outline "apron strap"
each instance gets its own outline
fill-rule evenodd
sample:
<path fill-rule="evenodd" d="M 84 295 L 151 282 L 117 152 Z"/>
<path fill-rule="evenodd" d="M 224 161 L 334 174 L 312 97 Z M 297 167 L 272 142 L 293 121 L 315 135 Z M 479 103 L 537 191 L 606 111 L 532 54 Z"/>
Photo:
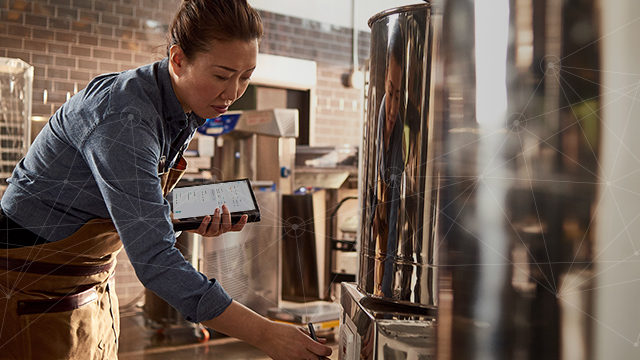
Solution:
<path fill-rule="evenodd" d="M 18 306 L 17 311 L 19 316 L 31 314 L 38 314 L 64 312 L 74 310 L 98 299 L 98 294 L 95 288 L 90 288 L 79 293 L 66 296 L 61 298 L 47 299 L 23 300 L 18 302 Z"/>

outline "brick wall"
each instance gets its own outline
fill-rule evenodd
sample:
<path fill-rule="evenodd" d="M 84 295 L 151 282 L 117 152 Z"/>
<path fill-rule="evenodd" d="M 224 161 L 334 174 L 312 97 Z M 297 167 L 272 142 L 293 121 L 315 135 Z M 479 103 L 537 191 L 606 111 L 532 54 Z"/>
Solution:
<path fill-rule="evenodd" d="M 46 1 L 0 0 L 0 56 L 21 58 L 35 67 L 32 115 L 48 117 L 70 96 L 84 87 L 92 78 L 101 73 L 125 70 L 150 62 L 162 56 L 166 29 L 177 7 L 178 1 L 158 0 L 129 0 L 113 1 L 91 0 L 52 0 Z M 45 89 L 48 95 L 45 103 Z"/>
<path fill-rule="evenodd" d="M 314 129 L 315 145 L 320 146 L 326 145 L 359 144 L 359 108 L 362 104 L 360 91 L 346 88 L 341 84 L 342 75 L 350 69 L 352 61 L 352 29 L 338 27 L 298 18 L 265 12 L 261 12 L 266 34 L 259 51 L 265 53 L 316 61 L 318 70 L 316 119 L 316 125 Z M 369 54 L 370 33 L 361 32 L 358 36 L 360 67 Z"/>
<path fill-rule="evenodd" d="M 50 0 L 46 1 L 0 0 L 0 56 L 20 58 L 34 66 L 33 116 L 49 117 L 70 96 L 85 86 L 95 76 L 102 73 L 130 69 L 164 57 L 166 30 L 179 2 L 174 0 L 126 0 L 114 1 L 92 0 Z M 357 110 L 361 100 L 358 92 L 341 85 L 341 75 L 351 67 L 352 30 L 301 19 L 260 11 L 265 25 L 265 35 L 260 52 L 317 61 L 318 65 L 317 105 L 316 126 L 313 130 L 317 145 L 358 143 L 358 115 Z M 369 35 L 363 32 L 359 37 L 360 60 L 368 56 Z"/>
<path fill-rule="evenodd" d="M 73 94 L 84 87 L 94 77 L 102 73 L 129 69 L 163 58 L 165 51 L 166 30 L 179 4 L 178 0 L 44 0 L 40 1 L 0 0 L 0 57 L 20 58 L 34 66 L 33 108 L 32 115 L 48 118 Z M 317 99 L 312 99 L 316 104 L 316 126 L 312 131 L 316 146 L 359 143 L 359 109 L 362 101 L 359 91 L 345 88 L 341 82 L 341 76 L 351 68 L 352 30 L 292 17 L 260 11 L 266 28 L 260 52 L 317 61 L 318 68 Z M 119 262 L 116 281 L 121 303 L 126 303 L 140 293 L 142 287 L 136 280 L 125 253 L 118 256 Z M 359 36 L 359 59 L 367 59 L 369 50 L 369 35 L 362 32 Z"/>

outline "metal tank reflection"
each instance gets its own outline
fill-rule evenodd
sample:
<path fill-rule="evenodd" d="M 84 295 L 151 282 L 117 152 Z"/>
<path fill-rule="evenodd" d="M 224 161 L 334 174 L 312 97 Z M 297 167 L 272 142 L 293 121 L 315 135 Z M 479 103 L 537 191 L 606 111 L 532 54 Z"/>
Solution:
<path fill-rule="evenodd" d="M 593 275 L 593 229 L 599 168 L 599 58 L 596 44 L 598 16 L 593 0 L 502 0 L 496 1 L 442 0 L 443 31 L 439 78 L 442 82 L 443 105 L 439 112 L 446 135 L 444 150 L 448 185 L 441 192 L 448 205 L 442 208 L 442 233 L 446 235 L 441 252 L 438 322 L 438 359 L 590 359 L 591 305 L 591 279 Z"/>
<path fill-rule="evenodd" d="M 430 3 L 406 6 L 385 11 L 368 20 L 372 35 L 368 94 L 361 168 L 360 198 L 362 211 L 360 220 L 359 243 L 360 259 L 357 284 L 342 283 L 341 300 L 342 309 L 340 332 L 339 359 L 409 359 L 424 360 L 433 358 L 435 354 L 438 258 L 437 254 L 440 193 L 441 164 L 440 160 L 442 127 L 435 121 L 432 105 L 432 53 L 437 46 L 432 31 Z"/>
<path fill-rule="evenodd" d="M 433 116 L 429 116 L 430 97 L 432 35 L 429 29 L 430 23 L 429 4 L 397 8 L 379 14 L 368 20 L 372 31 L 370 75 L 363 153 L 362 180 L 362 213 L 360 235 L 360 266 L 358 278 L 358 288 L 368 295 L 397 303 L 434 308 L 437 298 L 436 289 L 437 259 L 435 255 L 438 190 L 438 175 L 434 135 L 437 131 Z"/>

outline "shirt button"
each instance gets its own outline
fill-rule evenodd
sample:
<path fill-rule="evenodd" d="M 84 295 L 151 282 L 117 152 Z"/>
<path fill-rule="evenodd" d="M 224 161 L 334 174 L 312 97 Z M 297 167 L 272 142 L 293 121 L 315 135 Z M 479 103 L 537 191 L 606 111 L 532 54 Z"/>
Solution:
<path fill-rule="evenodd" d="M 182 127 L 186 127 L 187 123 L 187 121 L 183 120 L 181 121 L 180 122 L 180 126 Z"/>

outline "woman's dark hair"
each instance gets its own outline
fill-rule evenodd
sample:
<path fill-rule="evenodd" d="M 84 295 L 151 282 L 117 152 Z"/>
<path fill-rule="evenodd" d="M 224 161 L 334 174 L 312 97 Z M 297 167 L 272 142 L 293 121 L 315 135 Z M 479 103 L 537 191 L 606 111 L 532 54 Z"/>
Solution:
<path fill-rule="evenodd" d="M 248 41 L 255 40 L 260 40 L 263 35 L 263 27 L 261 19 L 257 11 L 250 6 L 246 0 L 183 0 L 180 7 L 173 20 L 169 30 L 169 43 L 167 47 L 167 56 L 172 45 L 179 45 L 187 58 L 192 59 L 196 54 L 207 51 L 213 39 L 223 42 L 238 40 Z"/>

